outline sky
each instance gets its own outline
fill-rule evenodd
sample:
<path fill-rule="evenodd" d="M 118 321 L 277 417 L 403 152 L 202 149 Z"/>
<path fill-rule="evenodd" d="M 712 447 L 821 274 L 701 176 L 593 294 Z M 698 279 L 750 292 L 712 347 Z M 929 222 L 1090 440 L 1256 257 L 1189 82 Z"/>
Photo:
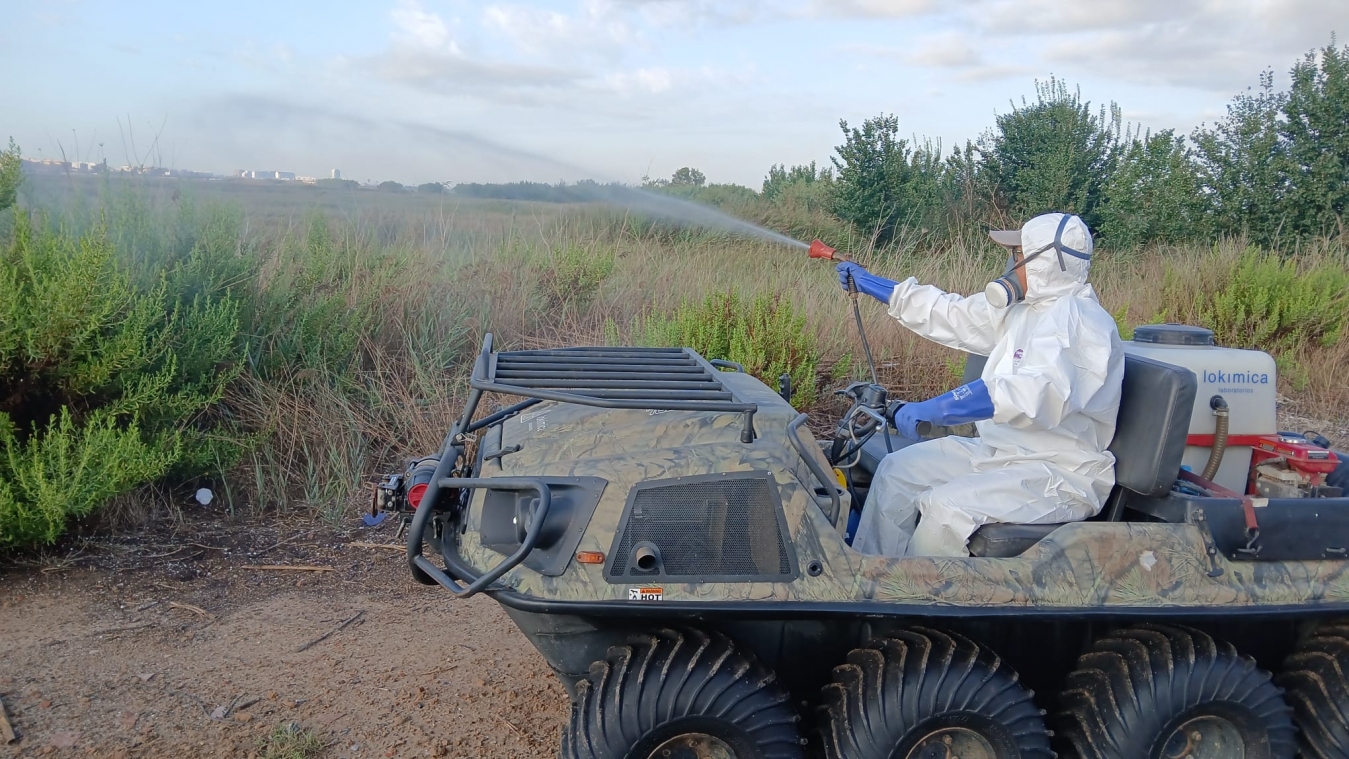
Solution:
<path fill-rule="evenodd" d="M 1118 102 L 1125 120 L 1149 129 L 1175 128 L 1184 133 L 1222 117 L 1226 104 L 1270 69 L 1285 83 L 1289 67 L 1306 52 L 1349 34 L 1349 0 L 572 0 L 485 2 L 452 0 L 157 2 L 9 0 L 0 36 L 0 138 L 11 134 L 28 157 L 144 164 L 225 173 L 238 169 L 280 170 L 325 177 L 333 168 L 358 181 L 637 181 L 693 165 L 713 181 L 757 187 L 772 164 L 826 163 L 841 140 L 840 124 L 893 112 L 905 137 L 940 139 L 946 149 L 977 137 L 1050 75 L 1063 79 L 1094 104 Z"/>

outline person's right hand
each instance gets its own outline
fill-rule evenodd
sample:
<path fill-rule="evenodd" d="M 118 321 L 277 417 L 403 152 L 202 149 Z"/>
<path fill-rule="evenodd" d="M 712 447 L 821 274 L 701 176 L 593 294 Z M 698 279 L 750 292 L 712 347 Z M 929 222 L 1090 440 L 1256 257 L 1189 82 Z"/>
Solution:
<path fill-rule="evenodd" d="M 868 295 L 888 305 L 892 294 L 897 283 L 870 273 L 863 267 L 851 261 L 846 261 L 838 263 L 836 268 L 839 278 L 840 284 L 845 291 L 850 292 L 849 282 L 850 278 L 857 291 Z"/>

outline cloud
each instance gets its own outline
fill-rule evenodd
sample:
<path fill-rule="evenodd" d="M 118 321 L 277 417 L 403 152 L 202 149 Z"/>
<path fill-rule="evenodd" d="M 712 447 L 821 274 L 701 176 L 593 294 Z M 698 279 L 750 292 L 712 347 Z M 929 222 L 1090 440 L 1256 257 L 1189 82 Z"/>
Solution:
<path fill-rule="evenodd" d="M 645 23 L 657 28 L 676 27 L 730 26 L 748 24 L 786 15 L 794 4 L 764 0 L 608 0 L 603 4 L 618 13 L 635 13 Z"/>
<path fill-rule="evenodd" d="M 1282 69 L 1294 58 L 1314 46 L 1328 44 L 1333 28 L 1349 28 L 1349 3 L 1327 3 L 1320 0 L 1187 0 L 1170 4 L 1150 4 L 1152 12 L 1148 16 L 1120 19 L 1111 26 L 1094 27 L 1082 33 L 1065 35 L 1047 40 L 1045 56 L 1048 61 L 1079 64 L 1099 73 L 1148 85 L 1178 85 L 1229 93 L 1253 84 L 1259 69 L 1269 65 Z"/>
<path fill-rule="evenodd" d="M 632 63 L 629 48 L 643 40 L 642 27 L 627 16 L 644 12 L 645 6 L 700 6 L 684 0 L 583 0 L 574 14 L 510 4 L 495 4 L 484 8 L 479 20 L 482 31 L 511 41 L 506 48 L 496 45 L 492 57 L 475 52 L 484 44 L 455 30 L 456 26 L 412 0 L 402 0 L 390 15 L 394 27 L 386 51 L 346 62 L 380 79 L 440 97 L 469 98 L 485 103 L 603 114 L 618 118 L 651 118 L 655 105 L 698 96 L 702 90 L 745 83 L 750 73 L 734 74 L 715 67 L 674 67 L 650 61 Z M 598 47 L 608 50 L 603 56 L 586 55 Z"/>
<path fill-rule="evenodd" d="M 965 81 L 993 79 L 1066 69 L 1149 86 L 1168 85 L 1228 93 L 1250 86 L 1263 66 L 1282 67 L 1309 48 L 1329 43 L 1331 29 L 1349 30 L 1349 3 L 1344 0 L 1131 0 L 1127 2 L 1083 2 L 1079 0 L 975 0 L 937 5 L 920 0 L 810 0 L 813 12 L 848 17 L 922 15 L 924 27 L 938 30 L 904 48 L 853 48 L 853 52 L 894 58 L 916 66 L 948 71 L 954 79 Z"/>
<path fill-rule="evenodd" d="M 970 43 L 969 36 L 956 32 L 949 32 L 939 35 L 930 37 L 922 41 L 910 52 L 904 55 L 906 60 L 917 65 L 929 67 L 964 69 L 982 65 L 984 61 L 979 51 Z"/>
<path fill-rule="evenodd" d="M 449 28 L 443 18 L 422 8 L 416 0 L 401 0 L 400 4 L 392 11 L 391 16 L 396 28 L 395 36 L 401 41 L 409 43 L 413 46 L 428 49 L 437 49 L 452 44 Z"/>
<path fill-rule="evenodd" d="M 366 70 L 385 81 L 414 87 L 430 94 L 450 96 L 472 94 L 502 101 L 527 101 L 539 91 L 566 86 L 582 80 L 583 73 L 567 67 L 542 65 L 470 55 L 453 36 L 451 26 L 441 15 L 426 10 L 415 0 L 402 0 L 390 14 L 393 25 L 389 46 L 384 52 L 352 61 L 357 68 Z"/>
<path fill-rule="evenodd" d="M 627 93 L 638 91 L 659 94 L 670 90 L 675 84 L 676 75 L 668 69 L 659 67 L 654 67 L 625 72 L 618 72 L 605 77 L 604 82 L 607 87 L 618 93 Z"/>
<path fill-rule="evenodd" d="M 640 35 L 631 23 L 609 2 L 602 0 L 587 0 L 575 15 L 521 5 L 488 5 L 482 13 L 483 26 L 504 36 L 521 52 L 539 56 L 565 55 L 569 56 L 597 52 L 613 55 L 638 42 Z"/>
<path fill-rule="evenodd" d="M 579 81 L 583 77 L 579 73 L 559 68 L 472 59 L 456 49 L 441 51 L 394 50 L 365 60 L 372 70 L 387 81 L 412 85 L 436 94 L 450 94 L 496 90 L 523 90 L 558 87 Z"/>
<path fill-rule="evenodd" d="M 865 57 L 882 57 L 923 68 L 941 70 L 954 81 L 971 82 L 1021 77 L 1033 74 L 1036 70 L 1021 64 L 990 62 L 984 52 L 971 41 L 971 35 L 965 33 L 947 32 L 923 38 L 911 47 L 900 47 L 854 44 L 843 46 L 845 51 Z"/>
<path fill-rule="evenodd" d="M 928 14 L 940 7 L 938 0 L 809 0 L 804 9 L 807 14 L 813 16 L 828 16 L 848 18 L 903 18 Z"/>

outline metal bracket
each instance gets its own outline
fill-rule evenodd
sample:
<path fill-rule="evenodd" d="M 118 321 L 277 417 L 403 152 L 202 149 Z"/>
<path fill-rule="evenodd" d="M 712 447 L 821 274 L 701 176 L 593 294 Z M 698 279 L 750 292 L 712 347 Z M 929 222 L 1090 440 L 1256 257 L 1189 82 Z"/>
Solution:
<path fill-rule="evenodd" d="M 1200 532 L 1204 545 L 1206 557 L 1210 567 L 1207 576 L 1213 578 L 1219 577 L 1224 573 L 1224 569 L 1217 564 L 1217 557 L 1219 552 L 1214 538 L 1203 509 L 1195 509 L 1191 515 L 1191 523 L 1195 525 Z"/>

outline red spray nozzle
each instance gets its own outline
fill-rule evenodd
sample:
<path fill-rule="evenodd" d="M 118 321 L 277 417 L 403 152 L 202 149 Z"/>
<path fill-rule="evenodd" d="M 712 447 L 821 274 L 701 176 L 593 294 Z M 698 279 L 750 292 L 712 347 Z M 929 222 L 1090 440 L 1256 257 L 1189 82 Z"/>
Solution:
<path fill-rule="evenodd" d="M 809 248 L 809 257 L 840 261 L 847 260 L 846 255 L 840 254 L 833 248 L 816 239 L 811 244 Z"/>

